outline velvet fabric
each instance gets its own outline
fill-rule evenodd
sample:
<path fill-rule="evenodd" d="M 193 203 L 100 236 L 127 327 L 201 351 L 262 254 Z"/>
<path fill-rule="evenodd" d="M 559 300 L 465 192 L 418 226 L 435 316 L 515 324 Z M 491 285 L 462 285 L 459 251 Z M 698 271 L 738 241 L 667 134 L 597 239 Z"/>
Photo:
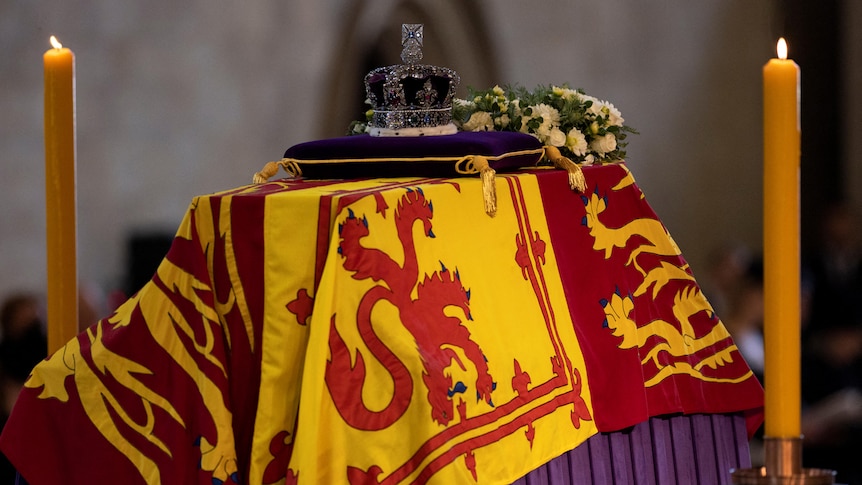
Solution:
<path fill-rule="evenodd" d="M 311 141 L 292 146 L 284 153 L 284 158 L 296 161 L 302 172 L 303 178 L 329 178 L 342 179 L 362 177 L 391 177 L 410 176 L 435 177 L 460 175 L 455 166 L 459 159 L 478 155 L 488 158 L 489 165 L 499 173 L 536 165 L 542 159 L 542 145 L 537 139 L 529 135 L 515 132 L 459 132 L 451 135 L 410 137 L 373 137 L 366 134 Z"/>

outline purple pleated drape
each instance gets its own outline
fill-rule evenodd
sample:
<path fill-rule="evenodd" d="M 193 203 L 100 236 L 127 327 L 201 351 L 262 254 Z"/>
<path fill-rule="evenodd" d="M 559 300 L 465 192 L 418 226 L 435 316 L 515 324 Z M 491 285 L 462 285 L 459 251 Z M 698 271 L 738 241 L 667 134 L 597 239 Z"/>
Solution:
<path fill-rule="evenodd" d="M 743 415 L 679 415 L 668 417 L 654 417 L 626 430 L 595 435 L 582 445 L 560 456 L 516 481 L 513 485 L 692 485 L 731 484 L 731 469 L 749 468 L 751 464 L 745 420 Z"/>

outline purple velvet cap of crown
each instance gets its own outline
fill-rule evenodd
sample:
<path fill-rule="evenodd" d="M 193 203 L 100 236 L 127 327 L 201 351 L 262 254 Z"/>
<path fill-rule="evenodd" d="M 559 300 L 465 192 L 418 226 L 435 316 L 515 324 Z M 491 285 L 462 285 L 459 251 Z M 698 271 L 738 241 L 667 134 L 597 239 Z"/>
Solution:
<path fill-rule="evenodd" d="M 536 165 L 542 158 L 542 144 L 531 135 L 514 132 L 492 132 L 460 132 L 451 135 L 416 137 L 372 137 L 368 135 L 358 135 L 312 141 L 295 145 L 286 150 L 284 158 L 297 161 L 305 178 L 344 178 L 417 176 L 430 177 L 458 175 L 453 159 L 478 155 L 489 158 L 489 165 L 497 171 L 510 171 L 518 168 Z"/>

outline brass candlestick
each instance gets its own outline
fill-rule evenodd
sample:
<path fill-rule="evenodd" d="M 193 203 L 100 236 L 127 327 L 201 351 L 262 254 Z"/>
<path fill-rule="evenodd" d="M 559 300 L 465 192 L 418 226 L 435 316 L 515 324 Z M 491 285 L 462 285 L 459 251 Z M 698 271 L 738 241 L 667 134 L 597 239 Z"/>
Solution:
<path fill-rule="evenodd" d="M 764 437 L 765 466 L 758 468 L 751 468 L 732 471 L 732 483 L 736 485 L 833 485 L 836 472 L 828 469 L 802 468 L 802 437 L 794 438 L 780 438 Z"/>

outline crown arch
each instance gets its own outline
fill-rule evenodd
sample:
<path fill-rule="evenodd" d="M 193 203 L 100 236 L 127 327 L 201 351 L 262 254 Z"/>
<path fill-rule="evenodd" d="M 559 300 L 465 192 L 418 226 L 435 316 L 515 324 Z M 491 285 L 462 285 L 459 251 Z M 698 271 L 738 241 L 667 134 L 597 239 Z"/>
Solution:
<path fill-rule="evenodd" d="M 444 0 L 425 3 L 413 0 L 380 0 L 371 2 L 363 0 L 351 0 L 345 5 L 325 77 L 328 81 L 321 102 L 322 110 L 317 130 L 320 137 L 344 136 L 350 122 L 360 118 L 368 107 L 364 102 L 366 95 L 362 80 L 369 71 L 379 67 L 401 63 L 401 23 L 424 23 L 423 63 L 448 67 L 457 71 L 461 78 L 461 86 L 456 95 L 465 96 L 467 86 L 484 86 L 492 84 L 499 78 L 498 58 L 492 47 L 492 40 L 486 27 L 485 16 L 474 0 Z"/>

